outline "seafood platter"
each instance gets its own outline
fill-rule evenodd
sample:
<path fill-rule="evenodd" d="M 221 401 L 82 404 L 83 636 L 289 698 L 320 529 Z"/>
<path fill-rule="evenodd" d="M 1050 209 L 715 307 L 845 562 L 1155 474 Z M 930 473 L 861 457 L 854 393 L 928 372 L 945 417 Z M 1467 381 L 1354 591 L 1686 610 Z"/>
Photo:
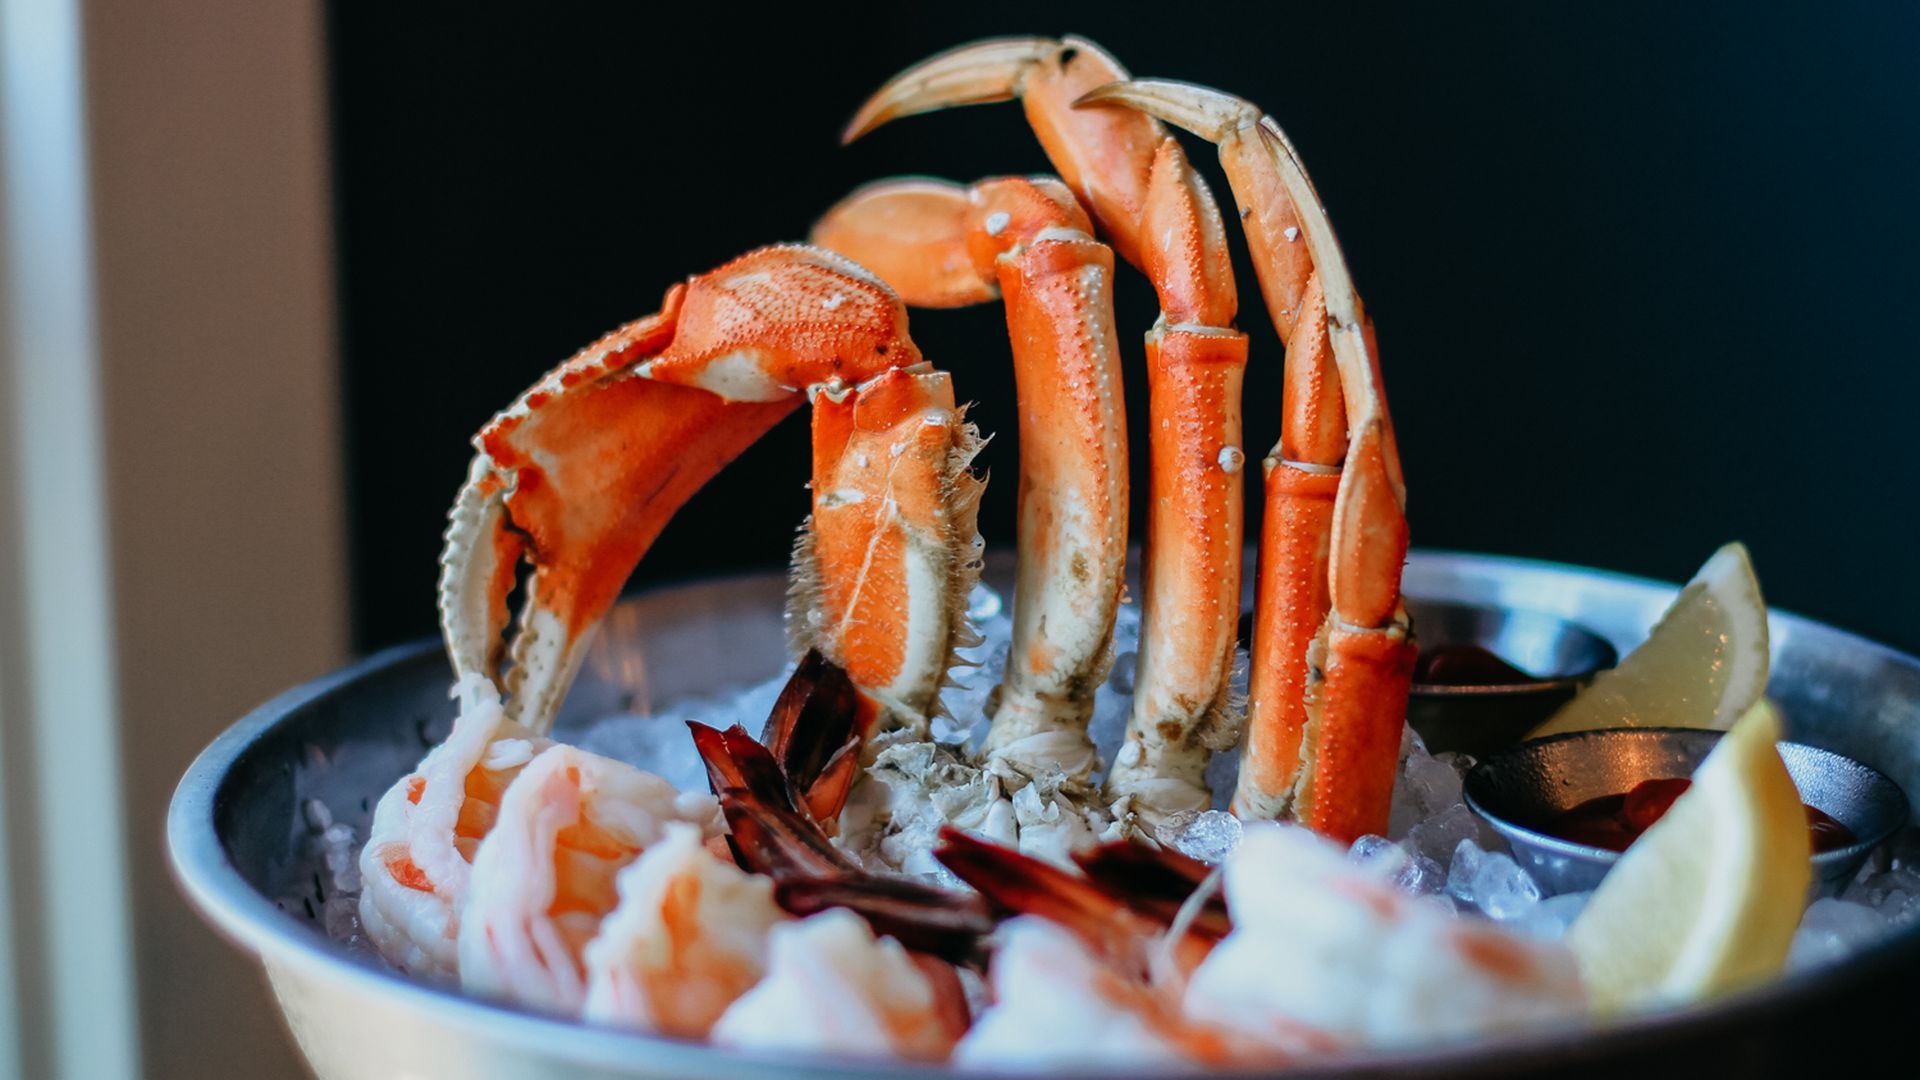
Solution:
<path fill-rule="evenodd" d="M 438 593 L 444 640 L 388 651 L 271 701 L 213 743 L 175 794 L 168 835 L 182 890 L 218 929 L 261 961 L 308 1062 L 320 1076 L 596 1076 L 1270 1073 L 1472 1075 L 1581 1067 L 1756 1069 L 1805 1058 L 1798 1032 L 1908 1014 L 1920 1000 L 1920 842 L 1905 795 L 1920 785 L 1920 661 L 1765 605 L 1745 549 L 1727 544 L 1683 588 L 1549 563 L 1410 550 L 1405 487 L 1373 327 L 1312 181 L 1278 121 L 1241 97 L 1189 83 L 1137 78 L 1085 39 L 999 38 L 963 46 L 908 68 L 859 108 L 846 137 L 945 106 L 1017 100 L 1058 177 L 877 181 L 824 211 L 807 243 L 766 246 L 671 286 L 656 312 L 612 331 L 547 373 L 482 427 L 450 515 Z M 812 428 L 811 503 L 789 571 L 622 593 L 653 540 L 708 478 L 803 405 Z M 1017 550 L 985 552 L 964 379 L 914 344 L 909 307 L 1003 306 L 1019 396 Z M 1284 398 L 1256 409 L 1253 435 L 1279 438 L 1264 459 L 1246 452 L 1240 387 L 1249 357 L 1228 245 L 1248 245 L 1261 304 L 1284 344 Z M 1148 491 L 1130 491 L 1123 364 L 1146 363 Z M 1113 311 L 1114 274 L 1149 279 L 1161 308 L 1136 350 Z M 1225 214 L 1173 130 L 1217 151 L 1234 212 Z M 1249 485 L 1263 502 L 1258 537 L 1243 528 Z M 1129 499 L 1148 507 L 1139 546 L 1127 533 Z"/>

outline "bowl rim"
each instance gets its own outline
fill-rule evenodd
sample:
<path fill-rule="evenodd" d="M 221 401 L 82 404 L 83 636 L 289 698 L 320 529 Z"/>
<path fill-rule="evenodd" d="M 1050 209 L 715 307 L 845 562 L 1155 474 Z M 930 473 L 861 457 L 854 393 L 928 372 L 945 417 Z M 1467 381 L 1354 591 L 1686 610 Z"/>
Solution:
<path fill-rule="evenodd" d="M 1463 777 L 1462 796 L 1470 810 L 1503 836 L 1555 855 L 1611 867 L 1625 852 L 1574 842 L 1521 824 L 1509 816 L 1490 810 L 1474 792 L 1474 779 L 1505 760 L 1518 760 L 1531 750 L 1564 742 L 1598 742 L 1626 734 L 1675 735 L 1717 743 L 1725 733 L 1719 729 L 1665 726 L 1634 726 L 1565 732 L 1524 741 L 1481 760 Z M 1815 868 L 1843 863 L 1865 856 L 1896 833 L 1907 818 L 1903 818 L 1873 834 L 1857 838 L 1855 843 L 1812 855 L 1811 861 Z M 1910 814 L 1913 804 L 1900 784 L 1872 765 L 1836 751 L 1783 738 L 1777 745 L 1815 756 L 1831 758 L 1867 772 L 1899 798 Z"/>
<path fill-rule="evenodd" d="M 1496 605 L 1491 603 L 1414 595 L 1411 599 L 1418 603 L 1523 613 L 1527 616 L 1549 620 L 1562 624 L 1596 641 L 1613 655 L 1613 663 L 1583 671 L 1536 679 L 1526 683 L 1457 685 L 1413 682 L 1409 688 L 1412 695 L 1425 698 L 1523 697 L 1564 693 L 1582 686 L 1600 672 L 1618 664 L 1619 650 L 1612 640 L 1602 633 L 1576 619 L 1537 607 Z M 1570 564 L 1549 564 L 1563 567 Z"/>
<path fill-rule="evenodd" d="M 320 928 L 286 913 L 248 881 L 228 858 L 215 826 L 215 810 L 231 767 L 284 718 L 370 675 L 441 655 L 441 641 L 428 637 L 377 652 L 270 698 L 223 731 L 194 760 L 175 788 L 166 819 L 169 868 L 184 897 L 215 931 L 259 963 L 272 963 L 323 978 L 331 984 L 433 1014 L 439 1024 L 528 1047 L 570 1066 L 620 1071 L 641 1060 L 660 1070 L 708 1075 L 749 1068 L 795 1077 L 875 1076 L 1032 1077 L 1032 1071 L 957 1071 L 945 1063 L 929 1065 L 878 1058 L 737 1051 L 684 1039 L 602 1027 L 518 1009 L 402 974 L 331 941 Z M 1480 1068 L 1503 1072 L 1565 1066 L 1596 1043 L 1624 1053 L 1654 1050 L 1703 1035 L 1748 1027 L 1774 1017 L 1785 1023 L 1807 1004 L 1856 984 L 1920 969 L 1920 924 L 1892 933 L 1877 947 L 1838 963 L 1800 972 L 1690 1008 L 1538 1028 L 1463 1041 L 1361 1050 L 1288 1067 L 1289 1077 L 1414 1076 Z M 1542 559 L 1416 548 L 1409 559 L 1437 570 L 1512 571 L 1583 576 L 1643 591 L 1678 592 L 1678 583 Z M 1920 669 L 1920 659 L 1849 632 L 1772 608 L 1769 616 L 1846 637 L 1849 645 Z M 623 601 L 655 592 L 756 576 L 748 572 L 652 583 L 624 594 Z M 1111 1064 L 1048 1066 L 1049 1076 L 1078 1080 L 1115 1075 Z M 1220 1075 L 1269 1075 L 1271 1068 L 1245 1067 L 1216 1070 Z M 1190 1077 L 1191 1070 L 1169 1069 L 1139 1076 Z"/>

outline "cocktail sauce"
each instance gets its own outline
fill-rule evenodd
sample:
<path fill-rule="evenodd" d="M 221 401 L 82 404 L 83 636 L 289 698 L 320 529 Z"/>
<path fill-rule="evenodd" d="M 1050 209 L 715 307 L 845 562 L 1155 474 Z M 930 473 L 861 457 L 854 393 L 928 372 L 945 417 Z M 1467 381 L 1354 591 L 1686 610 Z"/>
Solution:
<path fill-rule="evenodd" d="M 1687 778 L 1645 780 L 1625 793 L 1601 796 L 1582 803 L 1547 820 L 1541 831 L 1580 844 L 1622 852 L 1669 809 L 1675 800 L 1691 786 Z M 1857 839 L 1846 826 L 1815 807 L 1805 806 L 1814 854 L 1852 845 Z"/>
<path fill-rule="evenodd" d="M 1445 644 L 1423 650 L 1416 661 L 1413 682 L 1420 685 L 1437 686 L 1492 686 L 1525 685 L 1542 681 L 1513 665 L 1485 647 L 1469 644 Z"/>

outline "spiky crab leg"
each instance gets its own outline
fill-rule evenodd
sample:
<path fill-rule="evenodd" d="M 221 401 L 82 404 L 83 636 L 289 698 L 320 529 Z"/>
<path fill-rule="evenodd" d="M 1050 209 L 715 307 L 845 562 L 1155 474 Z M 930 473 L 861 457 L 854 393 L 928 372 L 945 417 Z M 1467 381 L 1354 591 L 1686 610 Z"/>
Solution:
<path fill-rule="evenodd" d="M 861 737 L 880 727 L 908 727 L 923 736 L 956 648 L 976 640 L 965 618 L 967 599 L 981 567 L 976 511 L 983 483 L 968 469 L 981 441 L 956 404 L 949 374 L 895 369 L 856 389 L 825 387 L 813 390 L 813 514 L 795 546 L 789 625 L 798 646 L 821 648 L 863 691 L 867 703 L 858 725 Z"/>
<path fill-rule="evenodd" d="M 1068 191 L 1055 181 L 1003 178 L 967 188 L 923 180 L 885 182 L 862 188 L 827 213 L 814 230 L 814 241 L 876 267 L 911 304 L 973 303 L 1002 296 L 1013 349 L 1020 419 L 1019 558 L 1010 656 L 987 736 L 988 751 L 1020 776 L 1055 767 L 1082 781 L 1091 774 L 1095 757 L 1086 730 L 1095 690 L 1111 664 L 1111 635 L 1123 585 L 1127 514 L 1127 449 L 1111 294 L 1112 252 L 1089 236 L 1091 225 Z"/>
<path fill-rule="evenodd" d="M 1203 773 L 1210 752 L 1231 729 L 1227 697 L 1238 612 L 1242 468 L 1239 401 L 1247 339 L 1232 326 L 1237 300 L 1218 210 L 1209 191 L 1156 120 L 1129 109 L 1073 109 L 1076 98 L 1127 74 L 1111 56 L 1086 39 L 1009 38 L 975 43 L 933 57 L 894 78 L 864 105 L 846 133 L 849 140 L 897 117 L 950 106 L 1018 98 L 1050 159 L 1121 255 L 1148 274 L 1161 298 L 1162 317 L 1147 337 L 1151 482 L 1139 675 L 1127 740 L 1108 778 L 1108 792 L 1147 816 L 1208 805 Z M 928 296 L 940 294 L 945 267 L 965 266 L 965 259 L 932 258 L 920 262 Z"/>
<path fill-rule="evenodd" d="M 948 389 L 921 368 L 899 297 L 874 275 L 832 252 L 794 245 L 763 248 L 671 289 L 660 312 L 614 332 L 555 369 L 485 427 L 476 439 L 478 455 L 452 512 L 439 595 L 443 626 L 456 670 L 499 681 L 507 601 L 523 559 L 533 565 L 506 683 L 509 717 L 538 732 L 547 730 L 597 624 L 642 556 L 679 507 L 724 465 L 817 390 L 846 408 L 849 429 L 862 429 L 862 393 L 881 399 L 868 428 L 924 427 L 950 446 L 967 444 Z M 955 590 L 946 580 L 928 588 L 929 566 L 954 570 L 972 551 L 963 540 L 958 558 L 916 561 L 897 540 L 905 525 L 891 518 L 815 522 L 816 547 L 841 550 L 866 542 L 874 550 L 866 583 L 834 594 L 873 618 L 897 620 L 891 629 L 905 642 L 892 669 L 876 661 L 861 668 L 876 696 L 939 680 L 940 672 L 907 672 L 907 664 L 942 663 L 958 622 L 926 615 L 935 595 L 943 603 Z M 943 500 L 966 486 L 946 473 L 939 490 L 907 492 L 910 483 L 932 483 L 929 471 L 903 465 L 874 496 L 885 506 Z M 966 530 L 964 508 L 943 515 L 948 537 Z M 918 463 L 926 445 L 915 441 L 899 454 Z M 846 623 L 829 600 L 826 627 Z M 825 630 L 823 644 L 845 644 L 846 635 Z M 852 540 L 821 534 L 845 527 Z"/>
<path fill-rule="evenodd" d="M 1254 703 L 1235 809 L 1252 818 L 1287 813 L 1325 834 L 1346 840 L 1386 827 L 1398 745 L 1415 653 L 1398 586 L 1407 548 L 1404 483 L 1381 384 L 1371 330 L 1328 217 L 1294 150 L 1277 123 L 1250 103 L 1210 89 L 1170 81 L 1134 80 L 1102 88 L 1081 98 L 1082 104 L 1128 105 L 1214 141 L 1248 227 L 1249 242 L 1277 325 L 1289 342 L 1289 403 L 1279 462 L 1269 468 L 1269 527 L 1263 539 L 1262 610 L 1256 625 Z M 1328 353 L 1335 369 L 1349 438 L 1331 505 L 1325 504 L 1334 431 Z M 1327 581 L 1326 609 L 1317 614 L 1314 582 Z"/>

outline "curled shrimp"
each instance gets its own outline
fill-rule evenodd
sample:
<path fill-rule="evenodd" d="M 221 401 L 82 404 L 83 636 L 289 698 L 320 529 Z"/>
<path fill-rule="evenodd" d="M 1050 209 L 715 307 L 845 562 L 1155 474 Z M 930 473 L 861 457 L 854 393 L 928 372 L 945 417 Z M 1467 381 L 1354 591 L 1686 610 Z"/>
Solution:
<path fill-rule="evenodd" d="M 461 704 L 449 737 L 425 756 L 416 770 L 396 783 L 378 802 L 360 859 L 363 887 L 359 914 L 369 940 L 390 963 L 414 974 L 450 980 L 457 977 L 458 914 L 470 890 L 472 859 L 496 818 L 501 798 L 514 778 L 551 741 L 506 719 L 497 691 L 480 675 L 461 677 L 451 693 Z"/>
<path fill-rule="evenodd" d="M 749 874 L 713 856 L 703 842 L 701 829 L 669 822 L 662 839 L 619 873 L 616 884 L 621 899 L 585 950 L 588 986 L 584 1012 L 588 1020 L 691 1038 L 704 1037 L 725 1010 L 760 980 L 765 971 L 768 935 L 773 926 L 789 918 L 774 901 L 772 878 Z"/>
<path fill-rule="evenodd" d="M 1141 1063 L 1168 1065 L 1285 1064 L 1292 1049 L 1256 1043 L 1183 1011 L 1181 997 L 1188 976 L 1227 932 L 1228 917 L 1210 888 L 1204 864 L 1123 841 L 1076 855 L 1081 875 L 949 829 L 937 853 L 942 862 L 1001 909 L 1022 913 L 997 930 L 989 975 L 995 998 L 956 1049 L 955 1061 L 971 1065 L 1017 1068 L 1088 1062 L 1133 1068 Z"/>
<path fill-rule="evenodd" d="M 912 955 L 892 937 L 876 937 L 864 919 L 849 910 L 834 908 L 798 921 L 774 925 L 770 936 L 767 975 L 723 1014 L 710 1033 L 715 1044 L 737 1048 L 899 1057 L 924 1061 L 944 1060 L 967 1025 L 964 1005 L 932 972 L 951 971 L 939 962 Z"/>
<path fill-rule="evenodd" d="M 995 999 L 956 1048 L 953 1061 L 961 1065 L 1029 1068 L 1055 1065 L 1137 1067 L 1225 1064 L 1236 1059 L 1229 1041 L 1208 1025 L 1182 1016 L 1177 998 L 1149 979 L 1134 976 L 1092 951 L 1075 933 L 1040 916 L 1019 916 L 1001 925 L 992 962 L 991 983 Z"/>
<path fill-rule="evenodd" d="M 1457 916 L 1441 903 L 1399 892 L 1376 867 L 1355 864 L 1337 847 L 1296 826 L 1249 826 L 1239 847 L 1225 865 L 1225 891 L 1235 928 L 1192 974 L 1185 993 L 1185 1009 L 1259 1040 L 1290 1026 L 1307 1025 L 1347 1046 L 1408 1044 L 1477 1035 L 1576 1018 L 1584 1013 L 1584 997 L 1573 958 L 1563 945 L 1518 937 L 1490 923 Z"/>
<path fill-rule="evenodd" d="M 539 1009 L 578 1016 L 586 999 L 585 948 L 618 901 L 615 874 L 663 837 L 668 826 L 679 821 L 701 836 L 718 834 L 717 805 L 710 795 L 678 792 L 665 780 L 621 762 L 555 744 L 530 762 L 501 799 L 497 820 L 474 856 L 469 894 L 460 915 L 458 938 L 459 976 L 464 988 Z"/>

